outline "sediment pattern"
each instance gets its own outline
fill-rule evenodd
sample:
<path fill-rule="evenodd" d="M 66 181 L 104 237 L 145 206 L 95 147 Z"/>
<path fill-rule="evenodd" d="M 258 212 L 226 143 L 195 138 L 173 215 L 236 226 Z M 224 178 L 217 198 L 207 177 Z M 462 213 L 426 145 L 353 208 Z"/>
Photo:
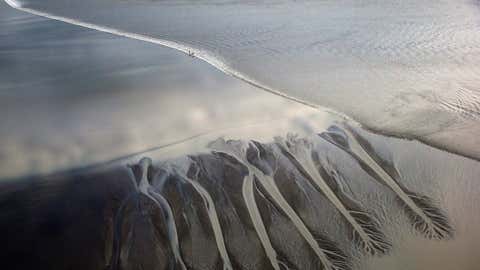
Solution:
<path fill-rule="evenodd" d="M 442 211 L 436 207 L 430 198 L 416 193 L 403 186 L 399 180 L 400 176 L 394 167 L 389 166 L 386 162 L 382 162 L 375 154 L 373 148 L 368 141 L 363 138 L 351 127 L 345 125 L 343 128 L 335 127 L 324 133 L 320 134 L 320 137 L 344 150 L 360 163 L 361 167 L 374 178 L 381 182 L 393 191 L 404 206 L 404 208 L 412 220 L 413 226 L 428 238 L 435 238 L 440 239 L 452 237 L 453 230 L 449 224 L 448 219 Z"/>
<path fill-rule="evenodd" d="M 150 158 L 142 158 L 138 164 L 130 165 L 129 170 L 133 190 L 122 202 L 115 215 L 112 252 L 108 269 L 133 269 L 131 262 L 138 261 L 135 249 L 140 243 L 150 242 L 155 248 L 154 252 L 142 257 L 143 269 L 322 269 L 341 270 L 352 269 L 352 250 L 345 250 L 339 243 L 338 237 L 334 239 L 305 217 L 305 208 L 313 205 L 297 203 L 295 196 L 303 194 L 307 202 L 314 202 L 305 191 L 310 188 L 318 196 L 324 197 L 329 207 L 338 212 L 340 222 L 344 222 L 346 240 L 355 244 L 351 248 L 365 255 L 381 256 L 389 252 L 392 245 L 374 211 L 356 200 L 342 174 L 332 161 L 322 155 L 319 145 L 330 143 L 348 153 L 370 175 L 395 194 L 414 228 L 429 239 L 447 239 L 453 236 L 453 229 L 447 217 L 431 198 L 414 192 L 403 186 L 401 176 L 388 161 L 382 160 L 368 141 L 348 125 L 332 126 L 324 133 L 307 138 L 289 135 L 285 138 L 277 137 L 273 143 L 218 139 L 209 144 L 211 152 L 154 164 Z M 147 267 L 159 258 L 167 259 L 153 268 Z M 286 181 L 293 181 L 292 186 L 285 189 Z M 319 212 L 318 223 L 329 223 L 322 219 Z M 296 194 L 294 189 L 303 190 Z M 288 178 L 284 172 L 288 168 Z M 151 232 L 146 234 L 138 231 Z"/>

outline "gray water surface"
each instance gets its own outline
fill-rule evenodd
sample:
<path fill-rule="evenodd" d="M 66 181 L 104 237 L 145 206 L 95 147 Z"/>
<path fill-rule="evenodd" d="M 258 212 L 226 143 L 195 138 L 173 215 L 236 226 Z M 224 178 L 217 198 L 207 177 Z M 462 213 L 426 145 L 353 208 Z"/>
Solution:
<path fill-rule="evenodd" d="M 373 130 L 393 135 L 419 139 L 430 144 L 471 157 L 479 159 L 479 84 L 480 71 L 477 64 L 480 56 L 479 5 L 475 0 L 409 1 L 247 1 L 131 1 L 97 0 L 75 1 L 51 0 L 46 1 L 8 0 L 12 6 L 41 15 L 79 25 L 160 44 L 191 54 L 208 62 L 220 70 L 264 89 L 310 105 L 331 108 L 356 120 Z"/>
<path fill-rule="evenodd" d="M 450 269 L 477 270 L 480 238 L 479 190 L 480 162 L 417 142 L 368 132 L 357 123 L 319 105 L 338 109 L 365 124 L 371 121 L 385 133 L 400 130 L 399 134 L 444 139 L 442 145 L 468 156 L 478 152 L 476 115 L 476 16 L 474 2 L 399 3 L 396 7 L 386 2 L 334 2 L 116 1 L 47 1 L 24 3 L 28 7 L 63 15 L 90 16 L 92 21 L 103 20 L 145 35 L 165 33 L 176 38 L 182 52 L 24 13 L 0 4 L 0 228 L 3 243 L 0 249 L 0 268 L 13 269 L 325 269 Z M 304 99 L 313 107 L 261 90 L 258 86 Z M 197 59 L 201 58 L 224 66 L 213 66 Z M 463 84 L 461 91 L 453 92 L 456 82 Z M 355 18 L 353 25 L 345 18 Z M 453 85 L 441 88 L 448 81 Z M 226 76 L 221 70 L 237 77 Z"/>
<path fill-rule="evenodd" d="M 231 129 L 242 129 L 245 135 L 256 129 L 256 136 L 261 135 L 256 125 L 281 122 L 264 128 L 263 134 L 272 137 L 280 130 L 288 130 L 288 125 L 303 125 L 294 119 L 313 114 L 318 126 L 322 126 L 326 119 L 334 117 L 265 92 L 228 76 L 195 58 L 188 57 L 173 50 L 142 42 L 118 37 L 16 11 L 1 2 L 0 45 L 0 177 L 15 177 L 28 174 L 48 173 L 54 171 L 78 167 L 109 160 L 154 147 L 172 144 L 197 136 L 215 133 L 217 137 Z M 193 149 L 205 147 L 198 143 L 192 143 Z"/>

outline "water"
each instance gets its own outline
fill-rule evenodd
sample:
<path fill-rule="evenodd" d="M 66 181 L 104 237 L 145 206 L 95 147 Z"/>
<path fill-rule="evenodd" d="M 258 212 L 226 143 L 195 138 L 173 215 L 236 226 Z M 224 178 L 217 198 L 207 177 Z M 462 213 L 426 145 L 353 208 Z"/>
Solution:
<path fill-rule="evenodd" d="M 106 161 L 150 148 L 174 143 L 210 133 L 220 136 L 235 127 L 245 133 L 256 129 L 255 136 L 274 135 L 290 126 L 302 125 L 301 117 L 311 115 L 320 127 L 332 117 L 289 101 L 258 90 L 254 87 L 227 76 L 201 61 L 162 47 L 91 31 L 16 11 L 2 3 L 0 72 L 1 84 L 0 117 L 2 125 L 0 132 L 0 177 L 15 177 L 28 174 L 44 173 Z M 256 126 L 273 122 L 278 123 L 260 131 Z M 201 144 L 191 143 L 194 148 L 202 148 Z"/>
<path fill-rule="evenodd" d="M 259 2 L 215 1 L 192 2 L 188 1 L 99 1 L 91 0 L 73 3 L 60 0 L 38 1 L 19 1 L 9 0 L 10 4 L 31 12 L 76 24 L 168 46 L 203 59 L 222 71 L 267 90 L 313 106 L 330 108 L 358 121 L 371 129 L 392 135 L 417 139 L 454 152 L 479 159 L 479 104 L 478 81 L 480 74 L 478 67 L 480 47 L 479 23 L 480 16 L 478 2 L 469 0 L 422 1 L 327 1 L 263 1 Z"/>
<path fill-rule="evenodd" d="M 111 1 L 79 2 L 47 1 L 26 3 L 23 7 L 97 23 L 134 33 L 144 42 L 74 26 L 18 11 L 0 3 L 0 229 L 4 243 L 0 250 L 0 265 L 10 269 L 395 269 L 477 269 L 480 240 L 479 189 L 480 166 L 476 160 L 465 157 L 478 155 L 475 80 L 475 4 L 464 2 L 413 3 L 403 2 L 394 7 L 387 3 L 315 2 L 227 2 Z M 453 93 L 451 88 L 433 88 L 448 72 L 449 81 L 465 83 L 465 88 Z M 443 147 L 435 148 L 421 142 L 390 137 L 364 129 L 365 126 L 400 136 L 414 137 Z M 285 15 L 302 14 L 279 26 Z M 351 16 L 357 23 L 348 26 Z M 448 153 L 444 148 L 463 155 Z"/>
<path fill-rule="evenodd" d="M 63 262 L 74 268 L 107 269 L 167 269 L 174 266 L 183 269 L 403 269 L 410 269 L 474 269 L 478 263 L 476 252 L 480 238 L 480 219 L 476 212 L 480 190 L 476 182 L 480 174 L 478 162 L 432 148 L 417 142 L 383 137 L 343 124 L 336 124 L 321 132 L 306 132 L 302 135 L 287 134 L 274 140 L 218 139 L 211 141 L 205 150 L 186 156 L 165 159 L 164 149 L 101 165 L 42 176 L 3 181 L 0 196 L 2 231 L 6 233 L 3 263 L 25 269 L 35 266 L 41 269 L 64 268 Z M 84 252 L 96 255 L 87 257 L 79 256 Z M 28 256 L 31 260 L 20 260 L 21 256 Z M 181 144 L 169 148 L 182 148 Z"/>

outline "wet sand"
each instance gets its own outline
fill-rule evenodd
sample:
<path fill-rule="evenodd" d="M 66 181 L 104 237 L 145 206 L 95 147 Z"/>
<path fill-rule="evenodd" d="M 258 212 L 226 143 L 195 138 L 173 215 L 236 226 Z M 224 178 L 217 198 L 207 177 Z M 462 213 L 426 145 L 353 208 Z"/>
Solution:
<path fill-rule="evenodd" d="M 330 112 L 311 108 L 262 91 L 224 74 L 197 59 L 141 42 L 128 40 L 20 13 L 1 4 L 0 47 L 1 130 L 0 149 L 0 229 L 4 243 L 0 249 L 0 265 L 10 269 L 393 269 L 476 269 L 479 262 L 476 254 L 480 243 L 479 187 L 480 167 L 478 161 L 443 151 L 418 142 L 375 134 Z"/>
<path fill-rule="evenodd" d="M 287 269 L 396 269 L 449 269 L 474 269 L 477 264 L 475 253 L 478 247 L 480 219 L 476 213 L 480 191 L 476 184 L 479 174 L 479 163 L 414 142 L 384 137 L 339 125 L 328 130 L 305 137 L 278 138 L 269 142 L 218 139 L 210 143 L 210 151 L 168 160 L 154 160 L 142 155 L 108 165 L 2 182 L 0 222 L 5 241 L 2 250 L 2 264 L 19 269 L 166 269 L 173 266 L 180 269 Z M 365 156 L 356 154 L 353 145 L 358 142 Z M 405 198 L 423 198 L 409 204 Z M 356 137 L 341 137 L 353 131 Z M 307 158 L 315 167 L 308 168 Z"/>

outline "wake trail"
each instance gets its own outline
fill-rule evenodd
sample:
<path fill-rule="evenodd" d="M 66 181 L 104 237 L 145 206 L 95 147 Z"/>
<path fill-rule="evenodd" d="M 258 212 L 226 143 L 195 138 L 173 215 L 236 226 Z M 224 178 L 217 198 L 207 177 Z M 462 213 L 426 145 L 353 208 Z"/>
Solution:
<path fill-rule="evenodd" d="M 43 11 L 24 7 L 19 3 L 13 0 L 4 0 L 8 5 L 15 9 L 35 15 L 94 30 L 119 36 L 133 39 L 155 44 L 174 49 L 192 57 L 197 58 L 209 64 L 224 73 L 240 80 L 253 86 L 276 95 L 312 108 L 319 109 L 338 116 L 347 120 L 353 121 L 351 118 L 344 114 L 329 108 L 320 106 L 301 99 L 290 96 L 283 91 L 272 88 L 230 67 L 227 62 L 219 56 L 213 55 L 208 51 L 193 47 L 184 43 L 157 38 L 151 36 L 124 31 L 111 27 L 94 24 L 80 20 L 56 15 Z"/>

